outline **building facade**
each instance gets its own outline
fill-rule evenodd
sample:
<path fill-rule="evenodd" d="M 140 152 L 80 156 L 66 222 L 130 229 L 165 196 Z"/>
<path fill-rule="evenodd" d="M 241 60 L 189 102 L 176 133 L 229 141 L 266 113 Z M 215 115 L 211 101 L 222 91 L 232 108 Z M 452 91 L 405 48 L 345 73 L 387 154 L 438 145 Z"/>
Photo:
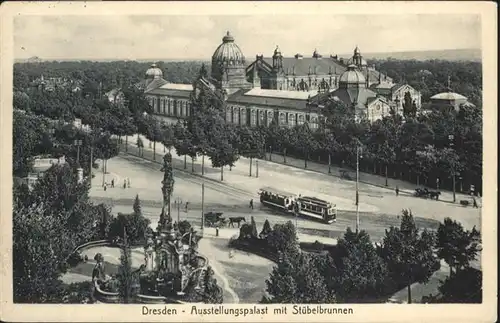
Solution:
<path fill-rule="evenodd" d="M 400 86 L 393 84 L 391 79 L 367 65 L 358 47 L 354 51 L 353 56 L 349 59 L 340 59 L 336 56 L 324 57 L 315 49 L 311 57 L 306 58 L 299 54 L 292 57 L 284 57 L 278 46 L 274 51 L 272 57 L 266 58 L 262 55 L 257 55 L 255 60 L 247 65 L 245 57 L 231 34 L 227 32 L 212 56 L 212 73 L 208 76 L 203 67 L 198 78 L 191 84 L 172 84 L 163 79 L 163 72 L 154 64 L 146 71 L 144 80 L 136 85 L 143 90 L 152 107 L 156 116 L 167 121 L 174 121 L 188 117 L 192 112 L 191 96 L 200 86 L 215 94 L 225 102 L 226 121 L 235 124 L 253 126 L 268 125 L 274 122 L 282 126 L 292 127 L 306 123 L 313 129 L 317 128 L 321 117 L 321 103 L 326 98 L 339 100 L 348 106 L 354 108 L 358 119 L 366 118 L 371 122 L 388 115 L 395 100 L 401 96 L 402 91 L 410 91 L 420 104 L 420 94 L 407 86 Z M 382 89 L 381 83 L 391 85 L 391 91 L 385 93 Z"/>

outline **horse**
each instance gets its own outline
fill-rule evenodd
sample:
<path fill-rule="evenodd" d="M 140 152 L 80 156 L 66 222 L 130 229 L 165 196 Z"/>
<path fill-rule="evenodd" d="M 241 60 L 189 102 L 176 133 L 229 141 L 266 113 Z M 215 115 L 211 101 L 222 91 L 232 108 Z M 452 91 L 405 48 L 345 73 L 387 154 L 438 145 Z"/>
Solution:
<path fill-rule="evenodd" d="M 229 217 L 229 225 L 231 225 L 231 227 L 234 227 L 234 223 L 236 223 L 238 224 L 238 228 L 239 228 L 242 221 L 246 223 L 246 221 L 245 217 Z"/>

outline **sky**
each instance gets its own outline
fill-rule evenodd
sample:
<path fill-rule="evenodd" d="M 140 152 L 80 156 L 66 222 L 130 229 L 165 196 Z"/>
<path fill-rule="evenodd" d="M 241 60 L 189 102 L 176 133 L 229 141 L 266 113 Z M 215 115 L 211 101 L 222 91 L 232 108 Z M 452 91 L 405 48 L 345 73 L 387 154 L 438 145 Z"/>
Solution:
<path fill-rule="evenodd" d="M 257 54 L 271 55 L 278 44 L 284 56 L 292 56 L 298 53 L 310 56 L 316 48 L 321 55 L 340 54 L 350 54 L 356 45 L 366 53 L 474 48 L 481 49 L 481 21 L 479 15 L 451 14 L 345 15 L 299 15 L 277 14 L 240 16 L 230 15 L 199 15 L 195 16 L 169 15 L 120 15 L 50 16 L 22 15 L 14 17 L 14 58 L 21 59 L 37 56 L 43 59 L 146 59 L 150 58 L 173 59 L 209 59 L 227 31 L 231 33 L 247 58 L 253 58 Z"/>

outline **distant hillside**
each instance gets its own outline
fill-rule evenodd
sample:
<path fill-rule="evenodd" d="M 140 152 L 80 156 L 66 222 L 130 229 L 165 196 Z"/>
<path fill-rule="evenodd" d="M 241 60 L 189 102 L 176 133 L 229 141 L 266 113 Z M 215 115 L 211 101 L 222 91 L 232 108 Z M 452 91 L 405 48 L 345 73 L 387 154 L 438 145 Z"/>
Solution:
<path fill-rule="evenodd" d="M 365 59 L 386 59 L 390 58 L 402 60 L 412 60 L 412 59 L 421 61 L 426 60 L 436 59 L 452 61 L 474 61 L 479 62 L 482 60 L 481 53 L 481 49 L 453 49 L 449 50 L 418 51 L 393 52 L 377 53 L 362 53 Z M 343 57 L 347 57 L 350 55 L 339 55 Z"/>

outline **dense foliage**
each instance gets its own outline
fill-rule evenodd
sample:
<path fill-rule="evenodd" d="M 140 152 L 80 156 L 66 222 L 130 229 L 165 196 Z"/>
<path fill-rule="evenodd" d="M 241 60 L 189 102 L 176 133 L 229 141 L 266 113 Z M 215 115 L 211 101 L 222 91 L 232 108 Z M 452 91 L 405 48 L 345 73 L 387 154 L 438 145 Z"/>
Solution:
<path fill-rule="evenodd" d="M 53 302 L 62 302 L 61 298 L 64 292 L 60 277 L 68 268 L 68 260 L 75 247 L 83 243 L 104 238 L 106 223 L 111 217 L 108 209 L 102 205 L 93 205 L 88 199 L 88 187 L 86 183 L 78 183 L 76 175 L 69 166 L 54 166 L 46 172 L 45 176 L 36 183 L 31 192 L 24 186 L 14 187 L 13 232 L 14 301 L 26 303 Z"/>

